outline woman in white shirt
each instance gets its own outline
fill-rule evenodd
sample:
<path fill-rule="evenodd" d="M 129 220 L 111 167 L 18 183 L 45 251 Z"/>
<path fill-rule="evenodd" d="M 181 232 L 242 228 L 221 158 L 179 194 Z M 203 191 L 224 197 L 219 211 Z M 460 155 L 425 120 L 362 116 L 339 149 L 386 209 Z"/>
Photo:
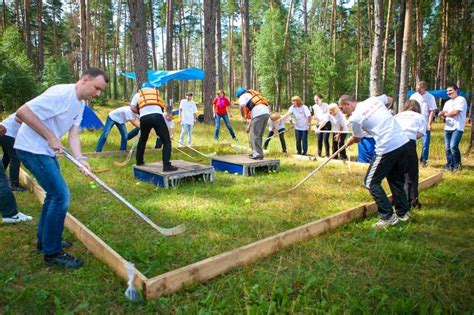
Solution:
<path fill-rule="evenodd" d="M 291 99 L 292 104 L 286 114 L 282 116 L 281 121 L 282 121 L 290 115 L 294 116 L 296 121 L 295 126 L 295 130 L 296 144 L 297 154 L 302 155 L 306 155 L 308 147 L 308 134 L 311 127 L 311 122 L 312 118 L 308 107 L 304 104 L 299 96 L 293 96 Z"/>
<path fill-rule="evenodd" d="M 329 119 L 328 104 L 323 102 L 323 98 L 321 94 L 317 93 L 314 97 L 314 102 L 316 103 L 312 106 L 314 114 L 313 118 L 318 121 L 317 126 L 317 130 L 327 131 L 331 131 L 331 123 Z M 330 151 L 329 138 L 330 133 L 325 132 L 321 133 L 316 132 L 317 136 L 318 157 L 322 156 L 322 147 L 324 142 L 325 152 L 327 157 L 331 156 L 330 155 Z"/>

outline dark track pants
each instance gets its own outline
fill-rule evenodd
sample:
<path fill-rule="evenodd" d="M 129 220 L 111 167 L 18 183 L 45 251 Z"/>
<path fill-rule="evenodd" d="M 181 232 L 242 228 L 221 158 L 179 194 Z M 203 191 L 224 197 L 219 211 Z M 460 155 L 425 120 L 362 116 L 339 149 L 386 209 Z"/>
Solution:
<path fill-rule="evenodd" d="M 332 146 L 333 154 L 343 146 L 347 135 L 346 133 L 341 133 L 339 137 L 339 139 L 337 142 L 336 137 L 337 133 L 333 133 L 332 136 Z M 340 156 L 339 157 L 334 157 L 337 159 L 340 157 L 342 160 L 347 160 L 346 149 L 343 149 L 338 155 Z"/>
<path fill-rule="evenodd" d="M 151 129 L 154 129 L 157 135 L 163 143 L 163 149 L 162 154 L 163 166 L 170 165 L 171 151 L 172 147 L 169 132 L 165 121 L 163 115 L 159 114 L 150 114 L 140 118 L 140 136 L 137 148 L 136 159 L 137 166 L 138 165 L 144 164 L 144 154 L 146 145 Z"/>
<path fill-rule="evenodd" d="M 406 153 L 407 167 L 407 172 L 405 175 L 405 191 L 407 195 L 409 204 L 413 204 L 418 198 L 418 189 L 419 173 L 419 169 L 418 158 L 416 148 L 416 140 L 410 140 Z"/>
<path fill-rule="evenodd" d="M 323 143 L 325 148 L 326 157 L 328 157 L 331 155 L 330 150 L 330 146 L 329 141 L 330 133 L 321 133 L 317 134 L 317 142 L 318 156 L 322 156 L 322 151 Z M 331 123 L 327 122 L 321 130 L 324 131 L 331 131 Z"/>
<path fill-rule="evenodd" d="M 285 129 L 286 128 L 282 128 L 278 130 L 278 133 L 281 144 L 282 150 L 285 154 L 286 151 L 286 142 L 284 137 Z M 274 133 L 273 129 L 271 132 L 270 130 L 264 143 L 264 149 L 267 149 L 269 143 L 274 134 Z"/>
<path fill-rule="evenodd" d="M 404 188 L 406 168 L 407 169 L 406 156 L 409 144 L 407 142 L 405 145 L 391 152 L 381 155 L 376 155 L 375 158 L 370 165 L 367 172 L 364 183 L 369 190 L 378 207 L 378 211 L 381 215 L 382 220 L 389 220 L 393 214 L 393 210 L 390 202 L 386 194 L 381 185 L 382 180 L 386 178 L 393 196 L 397 216 L 403 216 L 408 212 L 409 208 L 408 200 Z"/>
<path fill-rule="evenodd" d="M 0 144 L 3 150 L 3 157 L 2 161 L 5 171 L 9 165 L 10 166 L 9 173 L 10 180 L 11 186 L 19 186 L 19 179 L 20 161 L 17 156 L 16 151 L 14 147 L 15 138 L 9 136 L 3 135 L 5 136 L 0 136 Z"/>

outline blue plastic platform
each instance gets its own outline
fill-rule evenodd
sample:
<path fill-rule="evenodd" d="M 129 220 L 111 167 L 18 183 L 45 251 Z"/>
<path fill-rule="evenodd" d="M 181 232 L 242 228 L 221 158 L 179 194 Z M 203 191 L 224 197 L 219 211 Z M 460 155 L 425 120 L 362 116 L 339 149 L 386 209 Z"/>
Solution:
<path fill-rule="evenodd" d="M 189 179 L 200 179 L 206 182 L 213 182 L 215 177 L 215 171 L 212 166 L 204 165 L 181 160 L 171 160 L 172 165 L 178 167 L 178 170 L 170 172 L 163 172 L 163 167 L 161 162 L 152 163 L 139 166 L 133 166 L 133 172 L 135 178 L 155 185 L 161 187 L 166 188 L 178 186 L 182 181 Z"/>
<path fill-rule="evenodd" d="M 255 160 L 251 159 L 246 155 L 227 155 L 225 156 L 219 156 L 211 158 L 211 164 L 215 170 L 220 171 L 227 171 L 234 174 L 237 173 L 243 176 L 253 176 L 258 170 L 262 170 L 268 172 L 275 171 L 279 171 L 280 167 L 280 160 L 276 159 L 271 159 Z"/>

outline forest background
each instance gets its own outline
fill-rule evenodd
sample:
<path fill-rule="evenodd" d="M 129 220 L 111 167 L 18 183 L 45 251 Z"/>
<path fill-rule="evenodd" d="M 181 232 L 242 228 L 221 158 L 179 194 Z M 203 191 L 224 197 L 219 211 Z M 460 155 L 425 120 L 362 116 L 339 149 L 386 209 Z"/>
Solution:
<path fill-rule="evenodd" d="M 474 88 L 474 7 L 465 0 L 285 0 L 224 0 L 128 0 L 1 0 L 0 9 L 0 111 L 11 112 L 53 84 L 74 82 L 86 67 L 104 68 L 110 75 L 111 81 L 98 103 L 105 104 L 111 101 L 128 102 L 136 86 L 135 82 L 120 75 L 121 72 L 136 71 L 139 85 L 146 80 L 146 69 L 169 70 L 197 67 L 205 70 L 205 81 L 169 82 L 162 93 L 167 100 L 179 101 L 188 90 L 193 91 L 197 100 L 204 104 L 205 122 L 212 121 L 211 101 L 218 89 L 224 89 L 233 99 L 234 91 L 241 86 L 261 90 L 277 111 L 289 106 L 291 96 L 300 95 L 306 104 L 311 105 L 314 93 L 321 93 L 328 102 L 336 100 L 341 94 L 350 93 L 361 99 L 384 93 L 395 96 L 396 104 L 403 104 L 407 90 L 414 88 L 417 81 L 424 80 L 430 89 L 444 89 L 448 83 L 455 83 L 471 95 Z"/>

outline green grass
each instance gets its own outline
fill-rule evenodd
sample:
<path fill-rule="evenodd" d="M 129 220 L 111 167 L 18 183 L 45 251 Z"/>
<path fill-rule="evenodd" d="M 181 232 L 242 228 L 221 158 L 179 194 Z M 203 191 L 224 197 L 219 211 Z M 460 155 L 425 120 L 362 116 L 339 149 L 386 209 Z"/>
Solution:
<path fill-rule="evenodd" d="M 85 260 L 86 266 L 80 270 L 70 271 L 44 267 L 41 256 L 35 253 L 35 223 L 12 226 L 0 225 L 0 313 L 54 312 L 121 313 L 157 312 L 162 313 L 222 313 L 235 314 L 344 312 L 357 313 L 392 312 L 403 313 L 472 313 L 474 309 L 473 236 L 474 201 L 472 197 L 474 182 L 474 161 L 472 157 L 464 157 L 465 170 L 457 174 L 447 174 L 441 183 L 421 194 L 423 208 L 415 213 L 412 221 L 383 231 L 375 231 L 370 227 L 377 217 L 349 224 L 333 233 L 298 244 L 258 262 L 235 270 L 203 284 L 195 284 L 175 294 L 139 304 L 130 303 L 123 295 L 126 285 L 76 241 L 71 252 Z M 277 233 L 370 200 L 368 193 L 362 186 L 364 169 L 357 167 L 328 166 L 294 194 L 282 196 L 275 194 L 295 184 L 319 164 L 283 158 L 281 173 L 261 174 L 250 179 L 219 172 L 213 184 L 191 183 L 169 190 L 156 189 L 151 185 L 134 181 L 129 167 L 116 168 L 112 161 L 123 161 L 124 157 L 111 158 L 92 158 L 91 163 L 95 169 L 114 169 L 99 176 L 158 224 L 167 227 L 185 222 L 189 230 L 183 235 L 166 238 L 161 236 L 100 188 L 92 189 L 87 180 L 65 160 L 61 159 L 61 166 L 72 193 L 71 212 L 124 257 L 134 262 L 145 275 L 150 277 Z M 422 178 L 433 172 L 443 163 L 441 125 L 437 125 L 433 136 L 431 167 L 423 170 Z M 38 217 L 39 204 L 31 193 L 16 194 L 20 210 Z M 199 125 L 195 129 L 193 143 L 198 144 L 213 144 L 212 127 Z M 82 137 L 86 151 L 93 151 L 99 133 L 85 133 Z M 116 150 L 119 145 L 118 132 L 114 129 L 104 150 Z M 240 145 L 245 145 L 245 134 L 241 123 L 234 121 Z M 160 159 L 159 154 L 150 152 L 145 155 L 148 162 Z M 286 136 L 290 150 L 294 149 L 294 138 L 292 132 Z M 269 149 L 279 151 L 279 140 L 273 139 Z M 230 142 L 230 137 L 224 128 L 221 137 Z M 461 147 L 464 151 L 468 138 L 466 134 Z M 183 155 L 173 155 L 173 159 L 188 159 Z M 315 147 L 313 135 L 310 146 L 314 155 Z M 220 154 L 232 153 L 221 149 Z M 74 237 L 65 232 L 66 239 Z"/>

